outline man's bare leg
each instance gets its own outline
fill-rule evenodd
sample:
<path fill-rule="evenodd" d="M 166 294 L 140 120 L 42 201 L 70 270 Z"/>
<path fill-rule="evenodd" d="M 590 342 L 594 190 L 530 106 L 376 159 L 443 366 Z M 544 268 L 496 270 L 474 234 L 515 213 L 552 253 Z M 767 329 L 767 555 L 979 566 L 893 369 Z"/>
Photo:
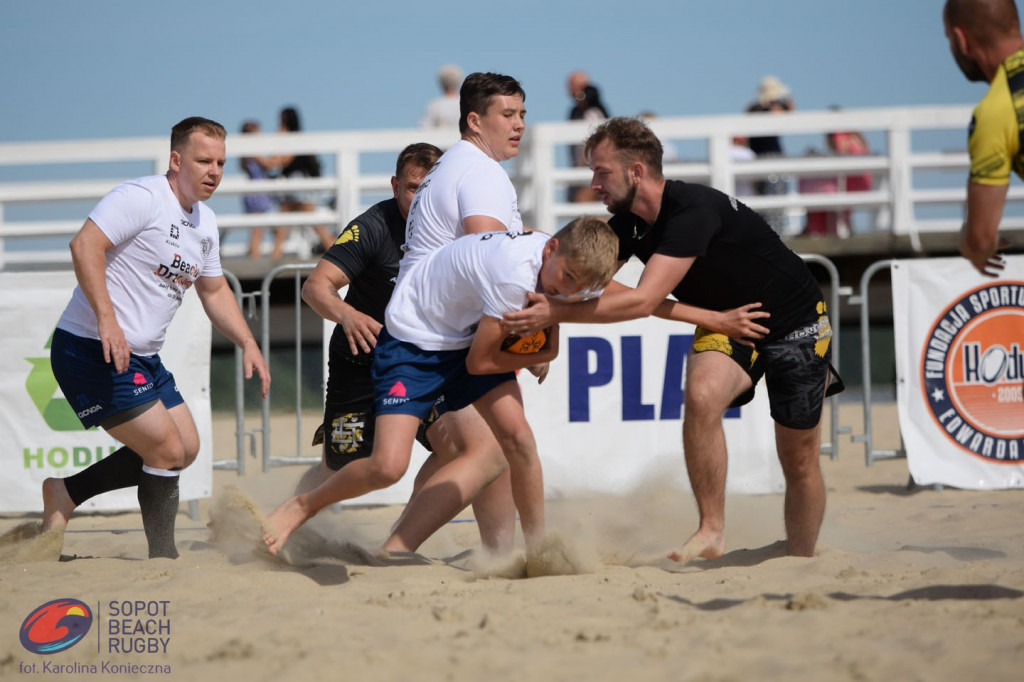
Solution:
<path fill-rule="evenodd" d="M 727 450 L 722 420 L 725 410 L 735 397 L 750 387 L 750 378 L 724 353 L 711 351 L 692 354 L 688 357 L 683 429 L 683 444 L 688 476 L 699 512 L 699 527 L 681 548 L 670 553 L 668 558 L 681 563 L 697 558 L 715 559 L 724 555 L 725 491 L 727 468 Z"/>
<path fill-rule="evenodd" d="M 543 540 L 545 532 L 543 473 L 534 434 L 525 416 L 520 388 L 516 382 L 508 381 L 492 389 L 473 404 L 487 423 L 499 444 L 508 463 L 511 493 L 528 551 L 530 547 Z"/>
<path fill-rule="evenodd" d="M 512 495 L 510 471 L 506 468 L 501 475 L 480 491 L 472 503 L 474 513 L 484 547 L 493 554 L 506 554 L 514 548 L 516 521 L 516 509 Z"/>
<path fill-rule="evenodd" d="M 474 407 L 470 406 L 462 410 L 446 413 L 427 432 L 435 451 L 418 477 L 417 488 L 389 537 L 380 549 L 389 552 L 416 551 L 423 542 L 464 508 L 472 501 L 484 545 L 493 551 L 510 548 L 514 535 L 515 511 L 510 488 L 494 484 L 508 467 L 503 454 L 490 429 Z"/>
<path fill-rule="evenodd" d="M 784 507 L 784 516 L 789 555 L 809 557 L 813 555 L 817 539 L 823 520 L 826 502 L 826 492 L 820 465 L 820 422 L 815 428 L 803 430 L 792 429 L 776 424 L 776 445 L 786 484 Z"/>
<path fill-rule="evenodd" d="M 499 469 L 502 473 L 481 489 L 472 499 L 472 506 L 483 546 L 493 553 L 504 553 L 512 550 L 515 538 L 516 508 L 512 495 L 511 480 L 506 459 L 493 433 L 476 408 L 472 405 L 461 411 L 448 424 L 453 435 L 451 438 L 461 452 L 470 449 L 480 451 L 482 465 L 489 471 Z"/>
<path fill-rule="evenodd" d="M 291 497 L 274 510 L 267 518 L 267 527 L 263 531 L 263 539 L 271 554 L 277 554 L 285 544 L 291 533 L 326 506 L 344 500 L 351 499 L 394 484 L 403 476 L 408 466 L 419 420 L 416 416 L 401 414 L 390 414 L 377 417 L 374 447 L 370 457 L 354 461 L 333 474 L 318 487 L 308 492 Z"/>

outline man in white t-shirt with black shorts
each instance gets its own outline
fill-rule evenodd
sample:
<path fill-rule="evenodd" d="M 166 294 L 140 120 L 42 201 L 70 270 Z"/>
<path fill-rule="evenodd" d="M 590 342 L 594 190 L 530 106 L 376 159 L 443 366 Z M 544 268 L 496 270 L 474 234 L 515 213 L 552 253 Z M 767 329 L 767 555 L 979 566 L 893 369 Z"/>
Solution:
<path fill-rule="evenodd" d="M 70 244 L 78 284 L 52 338 L 51 362 L 55 378 L 85 427 L 100 426 L 124 446 L 81 472 L 65 479 L 49 478 L 43 483 L 43 530 L 64 530 L 75 507 L 98 494 L 136 485 L 150 557 L 176 558 L 174 523 L 178 508 L 178 476 L 198 456 L 199 438 L 191 413 L 159 356 L 167 328 L 190 287 L 194 286 L 213 325 L 242 349 L 246 379 L 258 373 L 264 398 L 269 388 L 270 374 L 259 348 L 221 271 L 217 219 L 205 204 L 221 182 L 225 160 L 225 128 L 210 119 L 190 117 L 173 126 L 168 173 L 140 178 L 120 184 L 99 202 Z"/>

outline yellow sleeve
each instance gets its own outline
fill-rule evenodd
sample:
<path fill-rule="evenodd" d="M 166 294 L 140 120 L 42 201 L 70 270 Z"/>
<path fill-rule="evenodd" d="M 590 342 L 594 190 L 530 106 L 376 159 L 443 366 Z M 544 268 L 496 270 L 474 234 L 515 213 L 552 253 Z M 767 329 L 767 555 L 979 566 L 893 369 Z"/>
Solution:
<path fill-rule="evenodd" d="M 1017 114 L 1008 88 L 1005 70 L 1001 66 L 986 95 L 975 108 L 969 135 L 968 147 L 970 158 L 970 181 L 985 185 L 1005 185 L 1009 183 L 1013 159 L 1018 154 L 1020 134 L 1018 129 Z"/>

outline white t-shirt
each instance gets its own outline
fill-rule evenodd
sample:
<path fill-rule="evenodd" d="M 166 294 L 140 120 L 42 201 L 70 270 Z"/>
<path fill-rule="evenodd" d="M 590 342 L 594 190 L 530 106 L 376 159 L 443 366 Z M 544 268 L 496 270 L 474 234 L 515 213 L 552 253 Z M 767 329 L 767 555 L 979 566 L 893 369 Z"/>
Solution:
<path fill-rule="evenodd" d="M 162 348 L 166 331 L 186 292 L 200 276 L 220 276 L 222 272 L 219 255 L 219 236 L 214 212 L 201 202 L 194 205 L 191 213 L 184 210 L 172 191 L 165 174 L 135 179 L 118 185 L 95 206 L 89 217 L 115 246 L 106 255 L 106 285 L 119 323 L 133 353 L 143 356 L 153 356 Z M 80 287 L 76 288 L 57 326 L 77 336 L 99 339 L 96 315 Z"/>
<path fill-rule="evenodd" d="M 403 273 L 426 255 L 464 235 L 463 221 L 470 216 L 486 216 L 498 220 L 511 232 L 521 232 L 522 226 L 516 192 L 506 172 L 499 164 L 470 142 L 461 140 L 443 155 L 423 180 L 413 199 L 406 225 L 406 242 L 403 246 L 404 255 L 400 264 L 399 281 L 403 277 Z"/>
<path fill-rule="evenodd" d="M 478 324 L 482 316 L 500 318 L 504 313 L 522 309 L 527 302 L 527 294 L 537 290 L 543 247 L 550 237 L 540 232 L 494 232 L 465 236 L 427 255 L 419 265 L 409 270 L 406 277 L 399 279 L 386 311 L 385 320 L 388 331 L 393 337 L 430 351 L 463 349 L 470 346 Z"/>

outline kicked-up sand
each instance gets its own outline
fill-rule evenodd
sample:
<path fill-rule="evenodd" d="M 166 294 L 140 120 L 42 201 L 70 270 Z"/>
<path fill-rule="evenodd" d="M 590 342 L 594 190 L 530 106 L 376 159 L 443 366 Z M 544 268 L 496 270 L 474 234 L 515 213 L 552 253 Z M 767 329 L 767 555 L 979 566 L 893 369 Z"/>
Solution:
<path fill-rule="evenodd" d="M 838 459 L 821 458 L 829 496 L 826 517 L 815 557 L 794 559 L 784 554 L 781 495 L 728 496 L 725 557 L 679 565 L 664 558 L 696 529 L 693 497 L 652 480 L 626 495 L 548 500 L 549 537 L 535 552 L 497 559 L 481 554 L 476 526 L 467 513 L 441 530 L 415 554 L 381 556 L 376 550 L 401 510 L 398 506 L 327 509 L 293 534 L 281 555 L 272 558 L 261 546 L 265 515 L 290 494 L 302 470 L 293 466 L 245 476 L 217 469 L 213 499 L 200 501 L 198 520 L 179 514 L 177 538 L 180 560 L 148 560 L 138 513 L 85 514 L 73 517 L 64 536 L 41 533 L 33 515 L 0 515 L 0 679 L 149 679 L 274 681 L 295 680 L 659 680 L 717 682 L 748 680 L 1024 680 L 1024 491 L 973 491 L 909 487 L 905 460 L 887 460 L 865 467 L 862 447 L 844 436 Z M 23 648 L 18 634 L 29 614 L 58 597 L 76 599 L 92 607 L 92 625 L 81 642 L 59 653 L 38 656 Z M 876 446 L 898 443 L 893 404 L 874 415 Z M 218 458 L 233 450 L 233 421 L 215 422 Z M 843 405 L 843 423 L 859 429 L 859 407 Z"/>

